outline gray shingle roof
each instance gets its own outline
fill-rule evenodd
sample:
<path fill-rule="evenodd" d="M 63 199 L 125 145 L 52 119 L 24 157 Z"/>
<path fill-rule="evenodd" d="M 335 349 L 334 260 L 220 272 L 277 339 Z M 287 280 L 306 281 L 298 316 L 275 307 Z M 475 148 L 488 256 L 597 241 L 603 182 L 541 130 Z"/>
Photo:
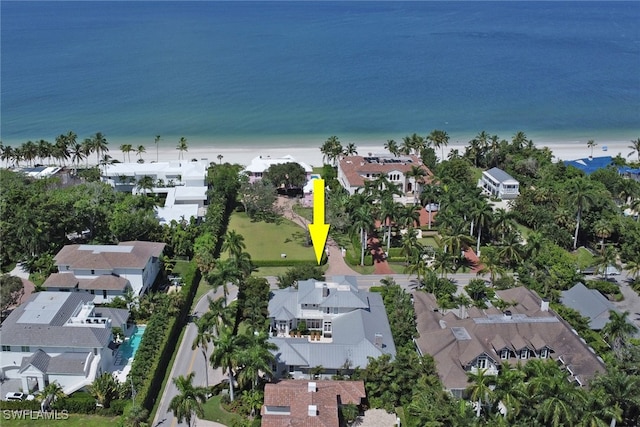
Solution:
<path fill-rule="evenodd" d="M 585 284 L 579 283 L 570 289 L 562 292 L 561 301 L 566 306 L 578 311 L 581 315 L 590 319 L 589 325 L 591 329 L 600 330 L 604 327 L 609 320 L 609 311 L 616 309 L 599 291 L 586 288 Z"/>
<path fill-rule="evenodd" d="M 118 327 L 123 328 L 126 324 L 130 316 L 129 310 L 125 309 L 121 309 L 105 307 L 96 307 L 94 312 L 102 317 L 110 318 L 112 327 Z"/>
<path fill-rule="evenodd" d="M 52 357 L 47 354 L 43 351 L 39 349 L 28 357 L 24 357 L 21 364 L 20 373 L 22 373 L 31 366 L 46 374 L 81 374 L 85 372 L 86 366 L 90 365 L 93 356 L 92 352 L 73 353 L 65 353 Z"/>
<path fill-rule="evenodd" d="M 27 357 L 23 357 L 22 363 L 19 372 L 20 373 L 24 372 L 29 366 L 32 366 L 44 373 L 46 373 L 51 357 L 46 353 L 40 349 L 37 349 L 31 356 Z"/>
<path fill-rule="evenodd" d="M 39 347 L 101 348 L 109 343 L 112 329 L 103 327 L 71 326 L 63 326 L 67 322 L 79 305 L 92 301 L 95 296 L 84 293 L 74 293 L 40 292 L 30 296 L 26 303 L 21 305 L 12 312 L 2 324 L 2 344 L 13 346 L 30 346 L 34 350 Z M 57 309 L 47 323 L 36 323 L 29 321 L 30 317 L 28 312 L 25 320 L 22 317 L 25 311 L 33 310 L 33 306 L 29 307 L 29 304 L 46 300 L 47 296 L 52 294 L 65 294 L 66 299 Z"/>

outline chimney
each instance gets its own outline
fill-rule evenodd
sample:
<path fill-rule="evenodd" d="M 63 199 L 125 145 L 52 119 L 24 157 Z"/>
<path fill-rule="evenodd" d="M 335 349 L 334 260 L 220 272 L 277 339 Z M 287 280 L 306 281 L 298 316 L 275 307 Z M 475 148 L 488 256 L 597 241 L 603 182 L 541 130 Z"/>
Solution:
<path fill-rule="evenodd" d="M 317 391 L 317 386 L 316 382 L 309 382 L 308 385 L 308 392 L 310 392 L 312 393 Z"/>
<path fill-rule="evenodd" d="M 376 333 L 374 337 L 374 345 L 379 348 L 382 348 L 383 344 L 383 335 L 380 333 Z"/>
<path fill-rule="evenodd" d="M 540 309 L 545 312 L 549 310 L 549 300 L 545 298 L 544 297 L 541 301 L 541 304 Z"/>
<path fill-rule="evenodd" d="M 315 405 L 308 405 L 308 416 L 313 417 L 317 416 L 317 406 Z"/>
<path fill-rule="evenodd" d="M 324 298 L 328 297 L 329 293 L 329 290 L 326 284 L 327 283 L 324 283 L 322 289 L 322 297 Z"/>

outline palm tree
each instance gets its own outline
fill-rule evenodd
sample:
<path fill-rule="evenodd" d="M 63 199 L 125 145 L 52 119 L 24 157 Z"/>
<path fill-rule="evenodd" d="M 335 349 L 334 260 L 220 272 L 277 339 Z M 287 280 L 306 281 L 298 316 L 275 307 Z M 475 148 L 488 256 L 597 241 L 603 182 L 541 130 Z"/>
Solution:
<path fill-rule="evenodd" d="M 500 371 L 495 380 L 495 387 L 494 392 L 496 405 L 494 405 L 494 411 L 499 402 L 504 406 L 506 412 L 503 417 L 510 421 L 514 421 L 521 409 L 523 403 L 527 401 L 527 395 L 524 381 L 525 375 L 521 369 L 514 368 L 507 362 L 502 364 Z"/>
<path fill-rule="evenodd" d="M 497 208 L 494 214 L 493 220 L 493 226 L 496 232 L 500 233 L 501 240 L 503 240 L 507 232 L 515 226 L 514 215 L 512 211 L 509 211 L 503 208 Z"/>
<path fill-rule="evenodd" d="M 156 135 L 154 139 L 154 142 L 156 146 L 156 162 L 160 161 L 159 160 L 159 141 L 161 140 L 161 136 L 160 135 Z"/>
<path fill-rule="evenodd" d="M 605 338 L 613 348 L 615 353 L 619 355 L 620 349 L 625 346 L 627 338 L 636 332 L 637 328 L 626 320 L 630 312 L 628 311 L 621 313 L 614 310 L 609 310 L 609 322 L 602 328 L 602 333 Z"/>
<path fill-rule="evenodd" d="M 97 156 L 97 164 L 99 164 L 100 155 L 104 153 L 109 151 L 108 147 L 108 143 L 105 136 L 101 132 L 97 132 L 91 140 L 92 151 L 95 151 Z"/>
<path fill-rule="evenodd" d="M 514 146 L 516 146 L 519 150 L 523 148 L 527 145 L 528 141 L 528 139 L 525 133 L 521 131 L 518 131 L 512 138 L 512 142 Z"/>
<path fill-rule="evenodd" d="M 591 205 L 595 200 L 595 195 L 589 181 L 583 177 L 575 178 L 570 182 L 569 189 L 569 198 L 572 205 L 577 206 L 576 221 L 576 225 L 574 237 L 573 250 L 577 249 L 578 234 L 583 210 Z"/>
<path fill-rule="evenodd" d="M 414 204 L 417 204 L 420 199 L 421 191 L 421 186 L 424 182 L 424 178 L 428 175 L 426 171 L 420 166 L 412 165 L 410 169 L 406 174 L 406 177 L 412 179 L 414 183 L 413 189 L 414 195 Z"/>
<path fill-rule="evenodd" d="M 37 145 L 33 142 L 29 140 L 28 142 L 22 144 L 21 149 L 23 157 L 28 163 L 31 167 L 33 163 L 33 161 L 37 156 Z"/>
<path fill-rule="evenodd" d="M 590 159 L 591 158 L 593 157 L 593 150 L 596 145 L 597 147 L 597 143 L 592 139 L 587 141 L 587 147 L 591 149 Z"/>
<path fill-rule="evenodd" d="M 379 208 L 379 214 L 382 220 L 383 227 L 385 224 L 387 228 L 386 238 L 387 248 L 387 254 L 390 250 L 391 238 L 391 233 L 392 225 L 393 221 L 402 205 L 400 203 L 394 202 L 391 197 L 384 197 L 381 201 Z"/>
<path fill-rule="evenodd" d="M 354 143 L 348 143 L 346 147 L 342 150 L 342 155 L 345 156 L 349 156 L 356 155 L 358 154 L 357 149 L 357 148 Z"/>
<path fill-rule="evenodd" d="M 139 156 L 139 161 L 137 162 L 141 163 L 143 161 L 142 156 L 142 154 L 146 152 L 146 148 L 142 145 L 139 145 L 135 150 L 137 155 Z"/>
<path fill-rule="evenodd" d="M 628 148 L 632 149 L 628 156 L 632 156 L 635 152 L 639 158 L 637 159 L 640 163 L 640 138 L 638 138 L 634 140 L 631 140 L 631 144 Z"/>
<path fill-rule="evenodd" d="M 41 163 L 44 163 L 44 158 L 50 159 L 52 152 L 52 150 L 53 146 L 48 141 L 41 139 L 38 143 L 38 155 L 40 158 Z"/>
<path fill-rule="evenodd" d="M 337 136 L 330 136 L 323 144 L 320 148 L 320 150 L 323 155 L 323 163 L 330 163 L 335 166 L 336 162 L 340 155 L 343 151 L 342 145 Z"/>
<path fill-rule="evenodd" d="M 238 233 L 234 230 L 231 230 L 226 233 L 224 237 L 224 241 L 222 245 L 222 251 L 228 252 L 231 257 L 237 258 L 242 251 L 247 248 L 244 242 L 244 237 Z"/>
<path fill-rule="evenodd" d="M 111 156 L 107 154 L 104 154 L 99 163 L 100 166 L 103 166 L 104 170 L 104 174 L 106 177 L 107 170 L 107 166 L 113 164 L 113 160 Z"/>
<path fill-rule="evenodd" d="M 384 144 L 384 148 L 391 154 L 395 157 L 396 157 L 400 154 L 400 150 L 397 142 L 392 139 L 390 139 Z"/>
<path fill-rule="evenodd" d="M 84 157 L 86 162 L 85 167 L 88 168 L 88 162 L 90 154 L 94 151 L 94 147 L 93 140 L 90 138 L 85 138 L 81 144 L 83 157 Z"/>
<path fill-rule="evenodd" d="M 219 164 L 221 164 L 221 162 L 224 156 L 222 154 L 218 154 L 217 157 L 218 161 L 219 159 Z"/>
<path fill-rule="evenodd" d="M 252 333 L 248 335 L 248 346 L 239 353 L 239 364 L 241 368 L 238 374 L 238 381 L 240 385 L 245 385 L 250 382 L 252 390 L 257 388 L 260 374 L 261 372 L 267 376 L 273 375 L 271 367 L 276 358 L 271 351 L 279 349 L 277 345 L 268 341 L 267 333 L 261 332 L 259 333 Z"/>
<path fill-rule="evenodd" d="M 179 155 L 178 159 L 180 160 L 184 160 L 184 152 L 188 151 L 188 147 L 187 140 L 185 137 L 181 137 L 176 148 L 178 151 L 179 149 Z"/>
<path fill-rule="evenodd" d="M 439 249 L 435 249 L 433 269 L 440 272 L 442 278 L 446 278 L 448 272 L 452 270 L 454 263 L 454 256 L 450 252 Z"/>
<path fill-rule="evenodd" d="M 144 194 L 146 195 L 148 191 L 151 191 L 154 187 L 155 182 L 154 181 L 153 177 L 146 175 L 142 177 L 137 181 L 136 188 Z"/>
<path fill-rule="evenodd" d="M 106 372 L 97 377 L 89 387 L 89 393 L 96 399 L 98 403 L 102 404 L 104 408 L 109 408 L 111 401 L 118 397 L 118 385 L 112 374 Z"/>
<path fill-rule="evenodd" d="M 50 403 L 66 397 L 61 385 L 57 381 L 53 381 L 48 384 L 42 391 L 41 396 L 43 399 L 43 406 L 48 409 Z"/>
<path fill-rule="evenodd" d="M 174 397 L 169 404 L 169 407 L 180 424 L 184 419 L 190 427 L 194 414 L 199 417 L 204 417 L 203 403 L 206 401 L 206 389 L 202 387 L 194 387 L 192 383 L 195 373 L 191 372 L 186 376 L 179 376 L 172 380 L 177 389 L 179 394 Z"/>
<path fill-rule="evenodd" d="M 489 247 L 484 250 L 479 260 L 483 267 L 477 274 L 481 275 L 489 273 L 492 284 L 495 282 L 496 275 L 503 276 L 506 271 L 502 265 L 502 262 L 497 252 L 494 247 Z"/>
<path fill-rule="evenodd" d="M 71 161 L 74 166 L 75 164 L 75 169 L 77 170 L 79 163 L 84 157 L 83 151 L 82 144 L 75 142 L 71 147 L 70 156 L 71 154 Z"/>
<path fill-rule="evenodd" d="M 373 225 L 373 218 L 371 205 L 367 204 L 357 207 L 353 214 L 353 220 L 351 230 L 352 235 L 359 231 L 361 250 L 361 258 L 360 265 L 364 266 L 364 258 L 368 240 L 368 232 Z"/>
<path fill-rule="evenodd" d="M 521 243 L 521 238 L 518 232 L 516 231 L 507 234 L 501 245 L 498 250 L 498 255 L 508 266 L 513 267 L 519 263 L 523 260 L 524 249 Z"/>
<path fill-rule="evenodd" d="M 203 357 L 205 361 L 205 387 L 209 387 L 208 373 L 207 362 L 208 358 L 207 357 L 208 345 L 214 337 L 210 330 L 211 326 L 208 321 L 207 317 L 202 317 L 196 322 L 197 330 L 197 334 L 192 344 L 192 351 L 199 347 L 200 347 Z"/>
<path fill-rule="evenodd" d="M 121 145 L 120 146 L 120 150 L 122 151 L 123 155 L 123 163 L 125 160 L 125 153 L 127 156 L 130 163 L 130 152 L 134 150 L 133 149 L 132 144 L 123 144 Z"/>
<path fill-rule="evenodd" d="M 594 231 L 597 237 L 601 238 L 601 253 L 604 253 L 605 238 L 609 238 L 613 231 L 612 224 L 608 221 L 604 219 L 599 219 L 594 225 Z"/>
<path fill-rule="evenodd" d="M 234 399 L 234 369 L 238 364 L 240 353 L 245 346 L 247 340 L 245 336 L 241 335 L 234 335 L 231 328 L 222 328 L 219 335 L 213 339 L 214 349 L 210 357 L 210 362 L 215 370 L 220 367 L 227 371 L 229 386 L 229 397 L 232 402 Z"/>
<path fill-rule="evenodd" d="M 638 419 L 634 420 L 640 412 L 640 394 L 637 392 L 640 387 L 640 378 L 636 375 L 629 375 L 625 372 L 615 367 L 609 367 L 606 374 L 598 375 L 591 381 L 590 386 L 592 391 L 599 399 L 598 406 L 615 410 L 619 415 L 621 411 L 621 417 L 616 417 L 615 413 L 608 415 L 611 420 L 610 425 L 615 427 L 617 421 L 625 420 L 625 425 L 633 425 Z"/>
<path fill-rule="evenodd" d="M 227 305 L 228 283 L 236 284 L 241 277 L 241 273 L 238 269 L 236 264 L 233 259 L 226 259 L 218 262 L 214 271 L 206 277 L 207 282 L 216 290 L 220 287 L 222 287 L 225 306 Z"/>
<path fill-rule="evenodd" d="M 431 132 L 427 138 L 432 143 L 435 148 L 442 148 L 442 152 L 441 161 L 443 161 L 445 157 L 444 156 L 444 147 L 448 146 L 449 140 L 449 135 L 444 131 L 435 129 Z"/>
<path fill-rule="evenodd" d="M 484 197 L 474 208 L 471 212 L 472 221 L 475 225 L 477 229 L 477 235 L 476 254 L 480 257 L 480 252 L 481 236 L 483 228 L 488 227 L 492 223 L 493 217 L 493 211 L 491 207 Z"/>
<path fill-rule="evenodd" d="M 474 371 L 467 372 L 468 382 L 473 383 L 466 389 L 470 394 L 470 399 L 476 403 L 476 416 L 480 417 L 482 406 L 491 404 L 494 393 L 492 387 L 495 382 L 495 376 L 493 375 L 487 374 L 487 369 L 478 369 Z"/>
<path fill-rule="evenodd" d="M 618 261 L 617 263 L 618 255 L 616 249 L 612 246 L 608 246 L 610 247 L 606 247 L 596 259 L 596 265 L 598 273 L 604 272 L 605 281 L 608 276 L 608 268 L 609 266 L 620 268 Z"/>

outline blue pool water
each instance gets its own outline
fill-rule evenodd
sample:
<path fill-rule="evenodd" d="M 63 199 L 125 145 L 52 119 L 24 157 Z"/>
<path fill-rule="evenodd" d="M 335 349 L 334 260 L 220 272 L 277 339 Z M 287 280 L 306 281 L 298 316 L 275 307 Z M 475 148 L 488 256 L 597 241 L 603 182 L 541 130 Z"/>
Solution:
<path fill-rule="evenodd" d="M 143 326 L 136 326 L 134 332 L 128 340 L 121 344 L 117 358 L 126 363 L 130 358 L 134 357 L 142 339 L 146 326 L 142 325 Z"/>

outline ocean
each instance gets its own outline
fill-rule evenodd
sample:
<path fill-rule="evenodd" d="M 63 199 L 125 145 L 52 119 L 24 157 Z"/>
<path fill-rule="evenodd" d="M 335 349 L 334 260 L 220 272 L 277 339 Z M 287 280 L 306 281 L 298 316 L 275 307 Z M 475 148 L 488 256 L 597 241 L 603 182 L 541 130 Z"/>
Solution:
<path fill-rule="evenodd" d="M 184 135 L 191 144 L 241 144 L 320 145 L 328 136 L 337 135 L 343 141 L 381 143 L 416 132 L 425 135 L 434 129 L 445 129 L 454 141 L 466 141 L 482 130 L 507 138 L 520 129 L 537 138 L 572 141 L 636 139 L 640 134 L 640 1 L 540 2 L 333 2 L 95 1 L 1 1 L 0 135 L 4 144 L 16 145 L 29 140 L 48 139 L 73 129 L 82 139 L 101 130 L 112 144 L 124 141 L 147 141 L 150 147 L 156 134 L 169 141 Z"/>

